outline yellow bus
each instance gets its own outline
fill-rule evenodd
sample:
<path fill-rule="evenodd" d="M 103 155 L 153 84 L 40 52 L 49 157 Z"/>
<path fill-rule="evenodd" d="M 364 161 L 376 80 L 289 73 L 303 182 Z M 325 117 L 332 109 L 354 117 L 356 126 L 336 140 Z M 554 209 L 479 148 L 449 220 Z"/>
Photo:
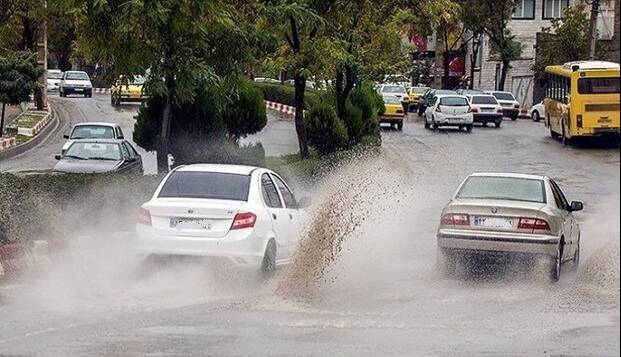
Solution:
<path fill-rule="evenodd" d="M 597 61 L 580 61 L 545 67 L 545 97 L 544 101 L 545 111 L 545 124 L 550 130 L 552 137 L 561 139 L 564 144 L 570 144 L 573 138 L 588 136 L 615 136 L 618 140 L 620 131 L 620 72 L 618 63 Z"/>

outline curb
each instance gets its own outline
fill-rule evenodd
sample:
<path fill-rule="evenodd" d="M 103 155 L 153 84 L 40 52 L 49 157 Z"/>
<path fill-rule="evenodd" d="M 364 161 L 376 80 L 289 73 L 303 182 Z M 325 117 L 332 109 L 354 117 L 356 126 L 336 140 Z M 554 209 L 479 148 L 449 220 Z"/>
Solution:
<path fill-rule="evenodd" d="M 0 139 L 0 152 L 4 150 L 8 149 L 16 144 L 16 140 L 15 137 L 10 137 L 8 138 L 4 138 Z"/>
<path fill-rule="evenodd" d="M 37 145 L 44 140 L 60 126 L 60 121 L 59 117 L 55 112 L 52 107 L 52 105 L 48 103 L 48 109 L 49 113 L 46 125 L 42 126 L 39 130 L 37 135 L 36 135 L 31 139 L 23 143 L 9 148 L 5 150 L 0 151 L 0 160 L 11 158 L 21 154 L 29 150 Z"/>
<path fill-rule="evenodd" d="M 110 94 L 110 88 L 93 88 L 93 93 L 96 94 Z"/>
<path fill-rule="evenodd" d="M 295 118 L 296 111 L 295 107 L 276 102 L 269 101 L 265 101 L 266 106 L 266 110 L 270 111 L 281 118 L 289 120 L 294 120 Z"/>

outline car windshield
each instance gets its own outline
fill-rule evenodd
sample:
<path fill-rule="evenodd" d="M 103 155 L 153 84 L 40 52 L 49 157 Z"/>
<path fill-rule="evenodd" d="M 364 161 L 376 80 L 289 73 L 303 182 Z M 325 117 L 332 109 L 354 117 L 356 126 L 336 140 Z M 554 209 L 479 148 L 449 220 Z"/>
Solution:
<path fill-rule="evenodd" d="M 119 145 L 115 143 L 104 143 L 82 142 L 74 142 L 67 150 L 64 156 L 66 157 L 80 159 L 103 160 L 113 160 L 117 161 L 121 160 L 121 153 Z"/>
<path fill-rule="evenodd" d="M 109 126 L 97 125 L 81 125 L 75 127 L 72 132 L 70 139 L 93 139 L 110 138 L 114 138 L 114 132 L 113 127 Z"/>
<path fill-rule="evenodd" d="M 443 106 L 468 106 L 468 102 L 466 98 L 462 97 L 442 97 L 440 98 L 440 102 L 439 104 Z"/>
<path fill-rule="evenodd" d="M 473 176 L 468 178 L 457 194 L 455 198 L 464 199 L 480 199 L 503 200 L 507 200 L 546 203 L 546 198 L 543 180 L 508 177 L 480 176 Z"/>
<path fill-rule="evenodd" d="M 47 78 L 50 79 L 61 79 L 62 77 L 62 72 L 56 71 L 48 71 L 47 74 Z"/>
<path fill-rule="evenodd" d="M 403 86 L 391 85 L 387 85 L 382 88 L 382 92 L 385 93 L 405 93 L 405 89 Z"/>
<path fill-rule="evenodd" d="M 412 94 L 422 94 L 426 92 L 429 88 L 425 87 L 412 87 L 410 90 Z"/>
<path fill-rule="evenodd" d="M 384 99 L 385 104 L 400 104 L 400 99 L 395 96 L 383 96 L 383 101 Z"/>
<path fill-rule="evenodd" d="M 472 104 L 484 104 L 497 105 L 498 103 L 495 97 L 493 96 L 473 96 L 471 100 Z"/>
<path fill-rule="evenodd" d="M 513 101 L 515 100 L 514 96 L 510 93 L 502 92 L 495 92 L 493 95 L 499 100 Z"/>
<path fill-rule="evenodd" d="M 142 85 L 146 82 L 146 78 L 145 78 L 141 76 L 137 76 L 132 79 L 134 80 L 129 81 L 129 84 L 134 85 Z"/>
<path fill-rule="evenodd" d="M 167 179 L 158 196 L 164 198 L 172 198 L 176 197 L 185 198 L 216 199 L 242 201 L 247 201 L 249 192 L 250 180 L 250 176 L 237 174 L 210 172 L 184 171 L 175 171 Z"/>
<path fill-rule="evenodd" d="M 89 78 L 87 74 L 83 72 L 67 72 L 66 75 L 66 79 L 71 80 L 89 80 Z"/>

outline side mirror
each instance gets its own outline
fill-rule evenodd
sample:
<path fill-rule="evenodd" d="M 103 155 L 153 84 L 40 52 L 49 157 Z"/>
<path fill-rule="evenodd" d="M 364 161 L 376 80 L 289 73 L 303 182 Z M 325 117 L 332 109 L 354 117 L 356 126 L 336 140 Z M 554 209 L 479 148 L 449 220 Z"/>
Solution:
<path fill-rule="evenodd" d="M 122 135 L 117 138 L 119 139 L 124 139 L 124 136 Z"/>
<path fill-rule="evenodd" d="M 306 208 L 311 206 L 311 199 L 308 197 L 301 197 L 303 198 L 299 199 L 297 206 L 299 208 Z"/>
<path fill-rule="evenodd" d="M 59 160 L 63 157 L 59 154 L 57 154 L 54 156 L 56 160 Z"/>
<path fill-rule="evenodd" d="M 574 212 L 575 211 L 579 211 L 583 210 L 584 207 L 583 202 L 579 201 L 571 201 L 570 206 L 570 211 Z"/>
<path fill-rule="evenodd" d="M 64 135 L 63 136 L 64 139 L 69 139 L 69 135 L 66 134 Z"/>

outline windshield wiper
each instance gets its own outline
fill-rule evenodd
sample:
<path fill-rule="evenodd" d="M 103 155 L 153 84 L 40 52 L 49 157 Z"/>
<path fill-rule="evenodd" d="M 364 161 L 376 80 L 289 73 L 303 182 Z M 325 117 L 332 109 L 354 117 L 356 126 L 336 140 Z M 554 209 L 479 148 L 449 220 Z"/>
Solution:
<path fill-rule="evenodd" d="M 118 161 L 118 159 L 111 158 L 105 157 L 90 157 L 87 159 L 92 160 L 105 160 Z"/>
<path fill-rule="evenodd" d="M 87 160 L 87 158 L 73 155 L 68 155 L 66 154 L 62 157 L 67 158 L 71 158 L 81 160 Z"/>

